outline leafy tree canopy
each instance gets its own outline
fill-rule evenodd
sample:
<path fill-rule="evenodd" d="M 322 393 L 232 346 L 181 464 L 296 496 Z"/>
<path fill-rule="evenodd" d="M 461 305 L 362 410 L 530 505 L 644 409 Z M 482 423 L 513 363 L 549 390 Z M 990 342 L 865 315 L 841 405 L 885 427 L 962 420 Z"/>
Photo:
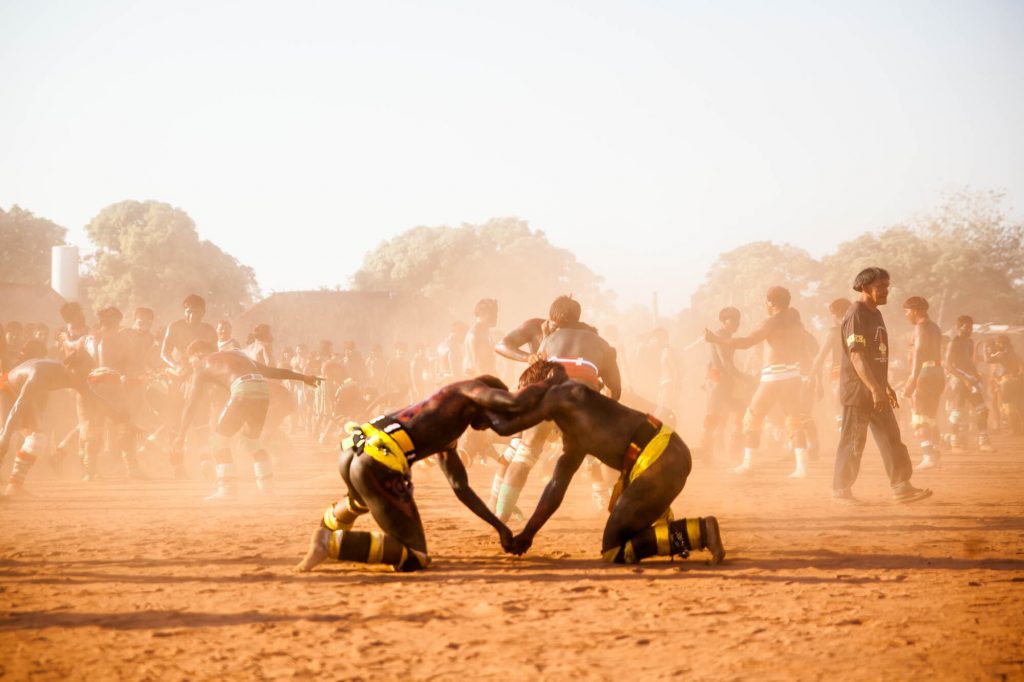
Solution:
<path fill-rule="evenodd" d="M 97 307 L 117 305 L 127 314 L 137 306 L 153 307 L 161 319 L 169 320 L 179 316 L 181 299 L 195 292 L 207 300 L 208 316 L 236 316 L 258 296 L 258 288 L 253 271 L 209 241 L 200 239 L 194 223 L 185 211 L 162 202 L 129 200 L 110 205 L 99 212 L 86 227 L 87 233 L 98 249 L 91 258 L 92 269 L 87 282 L 89 297 Z"/>
<path fill-rule="evenodd" d="M 0 280 L 24 284 L 48 284 L 50 280 L 51 266 L 51 250 L 53 246 L 64 244 L 67 230 L 44 218 L 38 217 L 14 204 L 9 211 L 0 210 Z"/>
<path fill-rule="evenodd" d="M 353 287 L 358 290 L 374 290 L 418 294 L 438 302 L 460 318 L 469 316 L 477 299 L 488 297 L 499 299 L 501 326 L 506 329 L 526 317 L 546 315 L 548 303 L 558 295 L 570 293 L 584 305 L 584 318 L 592 317 L 595 310 L 610 305 L 609 296 L 600 291 L 600 278 L 578 261 L 570 251 L 552 245 L 541 231 L 531 230 L 525 221 L 515 218 L 492 219 L 483 225 L 464 224 L 458 227 L 414 227 L 383 243 L 365 257 L 362 267 L 353 277 Z"/>
<path fill-rule="evenodd" d="M 762 319 L 765 314 L 764 300 L 767 289 L 774 285 L 782 285 L 791 291 L 793 307 L 806 314 L 812 313 L 819 298 L 818 291 L 821 275 L 821 264 L 806 251 L 788 244 L 778 245 L 768 240 L 744 245 L 720 255 L 709 271 L 704 282 L 692 296 L 692 308 L 702 312 L 710 319 L 717 319 L 718 311 L 727 306 L 737 307 L 744 316 L 744 326 Z"/>
<path fill-rule="evenodd" d="M 827 303 L 837 297 L 856 298 L 851 285 L 857 273 L 867 266 L 881 266 L 890 272 L 892 279 L 891 306 L 899 306 L 908 296 L 917 295 L 930 299 L 932 317 L 945 328 L 960 314 L 969 314 L 979 321 L 1015 322 L 1024 319 L 1024 225 L 1010 221 L 1004 195 L 996 192 L 966 190 L 947 196 L 934 212 L 906 224 L 864 233 L 842 244 L 819 261 L 798 247 L 762 242 L 747 244 L 718 257 L 692 299 L 693 308 L 704 319 L 712 320 L 722 306 L 733 305 L 752 321 L 763 316 L 763 296 L 768 287 L 779 283 L 792 291 L 794 304 L 806 316 L 824 316 Z"/>

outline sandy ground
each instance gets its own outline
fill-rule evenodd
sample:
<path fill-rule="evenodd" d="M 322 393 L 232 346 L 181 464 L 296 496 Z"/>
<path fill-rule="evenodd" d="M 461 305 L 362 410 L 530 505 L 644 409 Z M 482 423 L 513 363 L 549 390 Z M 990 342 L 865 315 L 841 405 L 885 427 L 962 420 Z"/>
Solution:
<path fill-rule="evenodd" d="M 674 509 L 677 516 L 716 514 L 730 554 L 723 566 L 706 566 L 701 552 L 684 561 L 650 560 L 633 567 L 603 565 L 598 559 L 603 516 L 590 508 L 589 485 L 581 478 L 525 559 L 502 556 L 494 533 L 458 503 L 437 472 L 418 465 L 414 480 L 434 563 L 428 571 L 411 576 L 331 561 L 309 575 L 292 572 L 324 507 L 342 493 L 332 452 L 304 446 L 279 466 L 279 494 L 269 501 L 256 497 L 252 480 L 242 480 L 243 499 L 215 509 L 200 502 L 210 483 L 161 480 L 131 483 L 115 478 L 89 485 L 53 477 L 42 462 L 29 480 L 36 497 L 0 505 L 0 676 L 12 679 L 143 679 L 164 680 L 297 678 L 358 679 L 645 679 L 680 677 L 699 679 L 1024 679 L 1024 446 L 1003 439 L 998 453 L 948 456 L 942 469 L 915 476 L 915 483 L 932 487 L 936 495 L 917 506 L 892 506 L 878 455 L 869 449 L 856 492 L 876 504 L 859 509 L 833 508 L 829 502 L 831 457 L 817 462 L 808 481 L 787 481 L 788 463 L 775 457 L 745 480 L 699 463 Z M 470 470 L 477 490 L 487 494 L 491 469 L 479 465 Z M 535 483 L 524 501 L 531 510 L 539 488 Z"/>

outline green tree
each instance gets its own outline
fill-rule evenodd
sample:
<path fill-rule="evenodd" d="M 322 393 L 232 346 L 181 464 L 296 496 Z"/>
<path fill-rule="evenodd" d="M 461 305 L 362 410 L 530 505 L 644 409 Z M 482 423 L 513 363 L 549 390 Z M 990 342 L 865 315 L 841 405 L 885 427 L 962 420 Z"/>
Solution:
<path fill-rule="evenodd" d="M 163 320 L 171 320 L 180 313 L 180 301 L 191 292 L 206 298 L 210 316 L 235 316 L 259 294 L 253 271 L 209 241 L 200 239 L 194 223 L 185 211 L 161 202 L 122 201 L 104 208 L 86 227 L 86 232 L 97 248 L 91 259 L 92 268 L 86 283 L 90 298 L 97 307 L 117 305 L 126 313 L 138 305 L 152 307 Z"/>
<path fill-rule="evenodd" d="M 785 286 L 792 294 L 792 304 L 806 317 L 822 314 L 820 290 L 821 264 L 806 251 L 788 244 L 779 245 L 769 241 L 761 241 L 744 245 L 720 255 L 712 265 L 704 281 L 691 298 L 691 307 L 705 318 L 707 327 L 713 325 L 721 308 L 731 306 L 738 308 L 744 316 L 744 327 L 766 316 L 764 302 L 767 289 L 775 285 Z"/>
<path fill-rule="evenodd" d="M 50 282 L 51 266 L 51 250 L 53 246 L 64 244 L 67 230 L 44 218 L 38 217 L 14 204 L 9 211 L 0 210 L 0 274 L 0 280 L 24 284 L 46 284 Z"/>
<path fill-rule="evenodd" d="M 901 301 L 912 295 L 929 296 L 939 288 L 935 267 L 942 250 L 940 244 L 907 225 L 891 227 L 877 232 L 865 232 L 854 239 L 840 244 L 835 251 L 822 259 L 823 270 L 822 293 L 830 299 L 840 297 L 854 298 L 858 294 L 852 290 L 853 282 L 858 272 L 867 267 L 880 266 L 890 272 L 893 285 L 890 298 Z"/>
<path fill-rule="evenodd" d="M 979 321 L 1015 321 L 1024 316 L 1024 226 L 1010 220 L 1004 196 L 998 192 L 965 190 L 947 196 L 935 211 L 907 225 L 891 227 L 876 233 L 870 232 L 839 245 L 834 253 L 824 258 L 823 291 L 838 295 L 854 295 L 850 289 L 855 274 L 865 267 L 876 265 L 886 268 L 894 280 L 891 300 L 897 305 L 911 295 L 920 295 L 930 300 L 933 318 L 944 327 L 950 326 L 957 315 L 969 314 Z"/>
<path fill-rule="evenodd" d="M 532 231 L 525 221 L 516 218 L 492 219 L 483 225 L 464 224 L 458 227 L 414 227 L 383 243 L 365 257 L 361 269 L 354 274 L 352 284 L 356 290 L 389 291 L 422 295 L 444 306 L 459 318 L 466 318 L 479 298 L 499 298 L 502 328 L 518 323 L 521 318 L 546 314 L 548 303 L 560 294 L 571 293 L 583 303 L 585 316 L 610 305 L 609 295 L 600 291 L 600 278 L 579 262 L 570 251 L 552 245 L 542 231 Z"/>

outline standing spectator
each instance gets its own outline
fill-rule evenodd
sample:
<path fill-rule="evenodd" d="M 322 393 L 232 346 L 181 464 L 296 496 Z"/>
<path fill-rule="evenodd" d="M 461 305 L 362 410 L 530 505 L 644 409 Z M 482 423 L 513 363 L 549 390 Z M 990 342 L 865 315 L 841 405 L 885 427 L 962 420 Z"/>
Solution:
<path fill-rule="evenodd" d="M 901 503 L 913 502 L 927 498 L 933 493 L 930 489 L 918 489 L 911 485 L 912 465 L 907 448 L 902 441 L 899 426 L 893 410 L 898 404 L 896 395 L 888 381 L 889 340 L 883 317 L 878 307 L 886 303 L 890 284 L 889 273 L 882 268 L 871 267 L 859 272 L 852 287 L 861 297 L 847 311 L 842 324 L 843 352 L 841 361 L 840 396 L 843 407 L 842 428 L 835 461 L 832 500 L 838 504 L 855 505 L 861 502 L 851 494 L 857 477 L 869 426 L 880 450 L 890 481 L 894 501 Z"/>

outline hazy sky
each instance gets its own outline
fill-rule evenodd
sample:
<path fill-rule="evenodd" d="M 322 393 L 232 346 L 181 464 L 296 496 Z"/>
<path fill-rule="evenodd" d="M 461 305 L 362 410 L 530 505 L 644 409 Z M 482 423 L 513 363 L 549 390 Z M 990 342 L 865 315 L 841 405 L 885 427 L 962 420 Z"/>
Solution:
<path fill-rule="evenodd" d="M 187 210 L 204 236 L 255 269 L 264 291 L 346 285 L 367 250 L 410 226 L 481 222 L 497 216 L 521 216 L 602 275 L 625 301 L 646 301 L 656 289 L 667 312 L 684 306 L 717 253 L 753 240 L 789 241 L 819 255 L 863 230 L 910 218 L 936 205 L 943 192 L 966 186 L 1006 190 L 1014 207 L 1024 203 L 1024 2 L 671 2 L 361 3 L 57 2 L 6 0 L 0 7 L 0 206 L 20 205 L 71 229 L 71 241 L 86 245 L 82 226 L 105 205 L 124 199 L 160 199 Z"/>

